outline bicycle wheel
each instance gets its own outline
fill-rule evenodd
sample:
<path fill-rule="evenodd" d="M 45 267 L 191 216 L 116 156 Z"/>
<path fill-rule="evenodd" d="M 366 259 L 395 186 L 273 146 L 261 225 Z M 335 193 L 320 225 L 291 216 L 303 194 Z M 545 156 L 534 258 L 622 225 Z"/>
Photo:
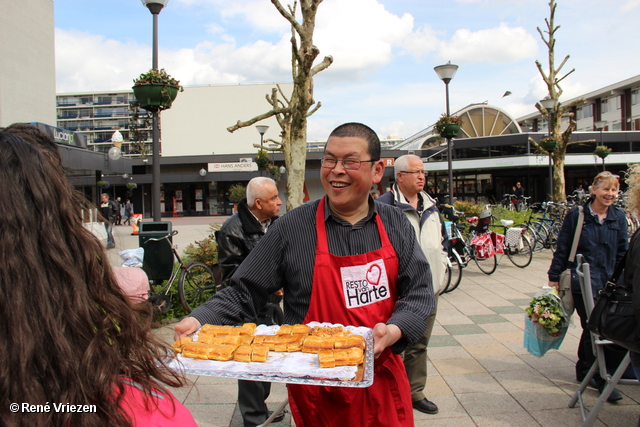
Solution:
<path fill-rule="evenodd" d="M 529 240 L 523 235 L 522 235 L 519 240 L 518 244 L 513 247 L 509 247 L 505 248 L 505 252 L 512 263 L 516 266 L 520 268 L 525 268 L 531 263 L 533 254 Z"/>
<path fill-rule="evenodd" d="M 443 280 L 443 285 L 441 291 L 440 289 L 439 295 L 441 295 L 448 292 L 448 290 L 451 284 L 452 274 L 452 266 L 447 263 Z"/>
<path fill-rule="evenodd" d="M 212 296 L 218 289 L 211 269 L 203 263 L 198 262 L 194 262 L 187 265 L 181 272 L 179 280 L 178 289 L 181 302 L 184 309 L 189 313 Z"/>
<path fill-rule="evenodd" d="M 523 236 L 523 237 L 527 239 L 534 252 L 539 251 L 543 249 L 542 242 L 538 243 L 537 235 L 535 229 L 531 226 L 530 226 L 525 223 L 521 223 L 523 224 L 518 224 L 513 227 L 521 228 L 525 230 Z"/>
<path fill-rule="evenodd" d="M 488 275 L 494 273 L 497 267 L 497 259 L 495 254 L 489 258 L 480 259 L 476 256 L 475 249 L 473 249 L 474 256 L 473 257 L 479 269 L 484 273 Z"/>
<path fill-rule="evenodd" d="M 561 224 L 554 224 L 552 228 L 547 237 L 548 241 L 548 245 L 552 251 L 553 252 L 555 252 L 557 245 L 558 236 L 561 228 Z"/>
<path fill-rule="evenodd" d="M 463 272 L 462 271 L 463 267 L 459 256 L 454 249 L 452 254 L 449 258 L 449 262 L 448 269 L 450 270 L 449 275 L 449 286 L 441 293 L 447 293 L 452 291 L 456 289 L 460 285 L 462 277 Z"/>
<path fill-rule="evenodd" d="M 532 228 L 533 227 L 537 235 L 535 244 L 534 251 L 539 251 L 543 249 L 550 249 L 548 238 L 549 232 L 549 228 L 547 224 L 543 222 L 539 221 L 532 224 Z"/>

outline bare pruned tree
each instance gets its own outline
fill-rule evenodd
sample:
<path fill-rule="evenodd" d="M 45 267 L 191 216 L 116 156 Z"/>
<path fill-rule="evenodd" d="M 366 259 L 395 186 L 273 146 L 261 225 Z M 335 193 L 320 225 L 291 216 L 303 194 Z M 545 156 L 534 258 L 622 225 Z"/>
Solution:
<path fill-rule="evenodd" d="M 572 133 L 576 128 L 576 122 L 572 111 L 575 106 L 585 101 L 583 97 L 567 104 L 562 103 L 558 101 L 549 113 L 540 103 L 536 103 L 536 107 L 547 120 L 551 129 L 551 135 L 557 143 L 557 149 L 552 153 L 553 163 L 553 189 L 555 201 L 566 201 L 566 189 L 564 168 L 567 145 L 588 142 L 595 142 L 594 140 L 569 142 Z M 573 69 L 561 77 L 557 77 L 570 57 L 568 54 L 559 66 L 555 69 L 555 33 L 561 27 L 554 24 L 554 17 L 557 5 L 555 0 L 551 0 L 549 4 L 550 10 L 550 18 L 545 20 L 547 28 L 544 32 L 538 26 L 537 30 L 548 49 L 548 72 L 544 70 L 540 61 L 536 60 L 536 65 L 548 89 L 549 98 L 558 100 L 563 92 L 559 83 L 576 70 Z M 531 143 L 538 148 L 538 153 L 550 154 L 536 142 L 530 138 Z M 563 118 L 568 118 L 568 126 L 563 132 L 561 128 Z"/>
<path fill-rule="evenodd" d="M 314 66 L 314 62 L 321 51 L 313 44 L 313 38 L 317 9 L 322 0 L 300 0 L 301 23 L 296 18 L 298 0 L 286 9 L 280 4 L 279 0 L 270 0 L 283 17 L 291 23 L 291 51 L 293 91 L 288 98 L 278 84 L 266 98 L 272 109 L 246 121 L 239 121 L 234 125 L 227 128 L 230 133 L 270 117 L 275 117 L 281 128 L 280 141 L 272 141 L 279 147 L 270 151 L 283 151 L 287 172 L 287 211 L 302 204 L 306 157 L 307 129 L 307 118 L 320 108 L 321 104 L 313 99 L 313 78 L 316 74 L 329 67 L 333 61 L 332 56 L 325 56 L 323 60 Z"/>

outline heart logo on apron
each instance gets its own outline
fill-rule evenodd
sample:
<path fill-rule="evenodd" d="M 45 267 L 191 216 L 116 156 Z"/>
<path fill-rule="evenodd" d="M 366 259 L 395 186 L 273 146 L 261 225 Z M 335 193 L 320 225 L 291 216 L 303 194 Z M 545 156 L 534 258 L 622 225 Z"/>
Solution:
<path fill-rule="evenodd" d="M 371 284 L 375 286 L 377 286 L 380 280 L 381 274 L 381 270 L 378 264 L 372 264 L 368 270 L 366 274 L 366 280 Z"/>

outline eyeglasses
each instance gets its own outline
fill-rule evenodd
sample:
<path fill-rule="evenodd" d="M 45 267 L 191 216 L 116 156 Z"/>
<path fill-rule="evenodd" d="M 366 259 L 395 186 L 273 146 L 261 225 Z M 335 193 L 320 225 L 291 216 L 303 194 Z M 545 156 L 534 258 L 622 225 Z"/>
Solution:
<path fill-rule="evenodd" d="M 344 168 L 350 170 L 356 170 L 360 168 L 362 163 L 378 161 L 372 159 L 368 160 L 350 159 L 344 159 L 340 160 L 332 158 L 326 158 L 322 157 L 321 160 L 321 164 L 323 168 L 332 169 L 336 167 L 338 162 L 341 162 Z"/>
<path fill-rule="evenodd" d="M 618 180 L 620 180 L 620 176 L 609 172 L 604 172 L 606 173 L 602 173 L 598 174 L 594 180 L 594 181 L 598 181 L 603 179 L 612 177 Z"/>
<path fill-rule="evenodd" d="M 415 175 L 420 176 L 427 176 L 429 172 L 425 171 L 400 171 L 400 173 L 407 174 Z"/>

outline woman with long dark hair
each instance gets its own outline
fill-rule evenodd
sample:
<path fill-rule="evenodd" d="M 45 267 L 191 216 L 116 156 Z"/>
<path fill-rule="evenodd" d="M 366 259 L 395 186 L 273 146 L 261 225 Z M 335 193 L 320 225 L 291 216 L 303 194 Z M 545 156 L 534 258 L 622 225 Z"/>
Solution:
<path fill-rule="evenodd" d="M 143 308 L 132 306 L 119 288 L 102 246 L 82 225 L 80 209 L 70 185 L 60 169 L 34 145 L 17 136 L 0 132 L 0 242 L 0 424 L 11 426 L 130 426 L 134 425 L 195 426 L 192 416 L 161 383 L 178 388 L 185 383 L 182 377 L 168 369 L 161 360 L 171 351 L 154 339 L 150 332 L 151 317 Z"/>

